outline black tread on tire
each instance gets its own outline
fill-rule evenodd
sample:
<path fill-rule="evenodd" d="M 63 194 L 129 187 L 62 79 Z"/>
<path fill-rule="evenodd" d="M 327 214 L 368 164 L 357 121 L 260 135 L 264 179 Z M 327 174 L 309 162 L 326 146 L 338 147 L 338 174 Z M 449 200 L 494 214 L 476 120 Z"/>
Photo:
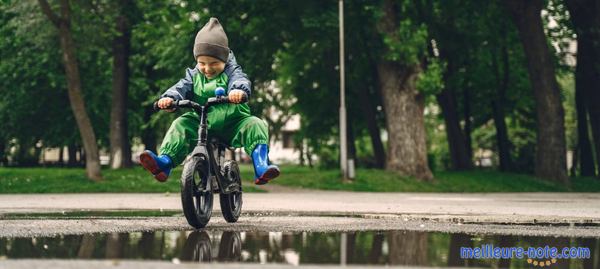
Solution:
<path fill-rule="evenodd" d="M 188 223 L 195 228 L 199 229 L 205 227 L 208 223 L 212 215 L 213 199 L 213 194 L 211 188 L 211 184 L 208 184 L 208 168 L 207 163 L 204 158 L 196 156 L 192 157 L 185 163 L 181 179 L 181 196 L 183 211 Z M 205 189 L 204 193 L 198 190 Z"/>
<path fill-rule="evenodd" d="M 228 194 L 220 194 L 219 197 L 222 214 L 224 218 L 227 222 L 232 223 L 236 222 L 241 214 L 241 210 L 243 202 L 242 197 L 241 182 L 241 178 L 239 168 L 236 162 L 231 160 L 226 162 L 223 166 L 223 173 L 226 179 L 227 180 L 232 181 L 240 185 L 240 191 L 232 192 Z"/>

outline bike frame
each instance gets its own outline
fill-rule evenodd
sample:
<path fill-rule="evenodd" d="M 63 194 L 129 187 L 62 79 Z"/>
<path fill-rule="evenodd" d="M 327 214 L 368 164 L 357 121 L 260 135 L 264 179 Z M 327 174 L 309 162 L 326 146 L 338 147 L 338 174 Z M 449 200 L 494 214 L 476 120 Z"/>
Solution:
<path fill-rule="evenodd" d="M 211 180 L 206 184 L 212 184 L 216 176 L 216 181 L 218 189 L 212 191 L 227 194 L 237 191 L 241 191 L 241 185 L 233 183 L 230 184 L 221 171 L 225 157 L 225 151 L 226 147 L 224 144 L 216 142 L 208 142 L 208 129 L 207 118 L 208 108 L 212 105 L 210 99 L 205 106 L 191 106 L 199 116 L 200 122 L 198 133 L 199 138 L 197 144 L 190 155 L 204 157 L 205 160 L 208 160 L 208 167 L 209 175 L 208 180 Z M 225 98 L 217 98 L 218 103 L 224 103 L 221 99 Z"/>

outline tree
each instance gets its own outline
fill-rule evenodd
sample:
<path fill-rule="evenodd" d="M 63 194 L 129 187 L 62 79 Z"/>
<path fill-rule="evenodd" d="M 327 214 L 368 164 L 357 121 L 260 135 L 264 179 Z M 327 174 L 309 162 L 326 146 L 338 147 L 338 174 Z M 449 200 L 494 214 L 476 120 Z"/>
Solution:
<path fill-rule="evenodd" d="M 117 15 L 115 19 L 116 34 L 113 39 L 112 49 L 113 53 L 113 92 L 111 106 L 110 131 L 110 164 L 113 169 L 131 167 L 131 147 L 129 142 L 128 127 L 127 105 L 129 82 L 129 65 L 131 32 L 131 25 L 130 14 L 134 8 L 132 1 L 120 1 L 117 5 Z"/>
<path fill-rule="evenodd" d="M 596 174 L 591 147 L 588 134 L 588 114 L 591 125 L 594 141 L 597 160 L 597 166 L 600 167 L 600 128 L 600 107 L 597 105 L 600 100 L 600 19 L 597 18 L 600 11 L 600 2 L 596 0 L 566 0 L 565 2 L 569 11 L 572 24 L 577 35 L 577 62 L 575 78 L 576 80 L 576 99 L 578 134 L 578 148 L 581 158 L 581 176 L 593 176 Z"/>
<path fill-rule="evenodd" d="M 378 29 L 381 34 L 386 45 L 386 57 L 379 60 L 377 66 L 378 74 L 381 85 L 383 102 L 386 115 L 386 122 L 388 134 L 388 147 L 386 169 L 423 180 L 432 180 L 433 176 L 429 168 L 427 157 L 426 136 L 424 124 L 424 107 L 425 97 L 422 92 L 418 91 L 416 85 L 419 74 L 423 71 L 421 64 L 422 56 L 413 51 L 422 50 L 426 43 L 426 32 L 420 27 L 411 24 L 409 19 L 403 18 L 404 14 L 400 13 L 400 4 L 390 0 L 385 0 L 381 8 L 381 13 Z"/>
<path fill-rule="evenodd" d="M 428 258 L 427 251 L 430 241 L 426 232 L 412 231 L 402 232 L 394 231 L 388 233 L 389 251 L 389 256 L 388 261 L 390 265 L 428 266 Z"/>
<path fill-rule="evenodd" d="M 76 53 L 76 48 L 71 33 L 71 15 L 70 6 L 68 0 L 60 0 L 60 17 L 54 13 L 46 0 L 38 0 L 38 1 L 43 12 L 51 22 L 59 30 L 60 41 L 64 64 L 65 71 L 67 79 L 68 94 L 70 102 L 78 127 L 83 143 L 86 154 L 86 171 L 88 178 L 97 181 L 102 179 L 100 166 L 98 146 L 96 140 L 96 136 L 86 110 L 81 90 L 81 83 Z"/>
<path fill-rule="evenodd" d="M 516 29 L 509 27 L 510 18 L 503 16 L 505 12 L 497 2 L 478 1 L 466 3 L 442 2 L 431 31 L 440 52 L 440 57 L 448 64 L 444 76 L 444 91 L 451 89 L 457 104 L 457 113 L 463 115 L 465 144 L 468 156 L 472 156 L 471 136 L 474 148 L 495 151 L 500 171 L 510 171 L 533 172 L 533 153 L 530 154 L 528 148 L 535 144 L 535 138 L 530 130 L 535 127 L 535 121 L 526 116 L 533 105 L 533 98 L 527 77 L 527 70 L 520 64 L 525 60 Z M 448 144 L 456 142 L 448 140 Z"/>
<path fill-rule="evenodd" d="M 517 0 L 509 0 L 504 3 L 518 30 L 525 52 L 530 79 L 536 102 L 536 116 L 538 124 L 535 169 L 535 176 L 542 178 L 556 181 L 569 185 L 566 169 L 566 153 L 564 119 L 564 111 L 560 99 L 558 84 L 555 77 L 554 63 L 548 47 L 540 14 L 544 3 L 542 0 L 523 1 Z"/>
<path fill-rule="evenodd" d="M 379 37 L 378 33 L 370 28 L 364 26 L 367 21 L 369 26 L 374 24 L 371 12 L 365 12 L 365 3 L 357 3 L 349 0 L 345 9 L 345 28 L 353 30 L 345 34 L 348 40 L 362 40 L 362 42 L 346 42 L 349 66 L 348 65 L 346 79 L 351 83 L 347 85 L 347 90 L 351 93 L 358 96 L 359 103 L 349 102 L 352 105 L 357 105 L 361 108 L 360 115 L 350 115 L 349 117 L 362 119 L 366 124 L 366 128 L 370 138 L 376 168 L 385 169 L 386 154 L 381 136 L 381 130 L 384 116 L 382 111 L 378 111 L 377 107 L 382 105 L 381 90 L 381 84 L 378 78 L 377 69 L 377 59 L 380 45 L 378 41 Z M 352 123 L 360 123 L 360 120 L 353 120 Z M 358 129 L 362 125 L 355 124 Z M 365 74 L 368 74 L 368 78 L 365 78 Z"/>
<path fill-rule="evenodd" d="M 446 128 L 445 128 L 449 147 L 451 164 L 453 170 L 463 170 L 470 169 L 472 166 L 467 144 L 467 140 L 463 131 L 460 126 L 460 119 L 459 117 L 455 92 L 453 88 L 446 87 L 441 93 L 436 96 L 443 113 Z M 451 75 L 456 69 L 450 63 L 447 71 L 447 75 Z"/>
<path fill-rule="evenodd" d="M 438 103 L 442 111 L 450 156 L 451 166 L 452 170 L 466 170 L 472 167 L 470 148 L 467 144 L 470 140 L 466 136 L 471 134 L 465 132 L 461 129 L 458 99 L 460 91 L 459 87 L 464 86 L 454 82 L 459 75 L 459 70 L 464 63 L 462 58 L 465 50 L 469 50 L 468 44 L 465 40 L 469 40 L 471 29 L 465 30 L 460 27 L 464 24 L 464 14 L 469 14 L 470 19 L 472 19 L 472 14 L 468 9 L 473 7 L 468 5 L 465 9 L 463 4 L 457 5 L 450 2 L 442 7 L 443 12 L 439 14 L 432 13 L 439 16 L 428 16 L 428 25 L 433 39 L 435 39 L 437 46 L 435 49 L 439 49 L 439 56 L 446 64 L 445 72 L 443 76 L 444 84 L 444 88 L 436 97 Z M 464 122 L 469 122 L 467 117 Z M 466 128 L 470 124 L 465 124 Z"/>
<path fill-rule="evenodd" d="M 507 171 L 511 166 L 513 144 L 509 138 L 509 128 L 510 118 L 518 113 L 520 106 L 529 104 L 522 102 L 516 102 L 512 100 L 529 100 L 530 96 L 524 90 L 528 90 L 520 82 L 520 77 L 527 74 L 518 66 L 511 66 L 510 61 L 519 62 L 522 48 L 514 46 L 520 42 L 512 36 L 517 32 L 504 26 L 510 21 L 502 16 L 502 11 L 495 2 L 482 1 L 459 3 L 443 1 L 429 1 L 434 8 L 420 8 L 427 11 L 424 16 L 432 42 L 430 49 L 431 58 L 439 52 L 439 58 L 445 65 L 443 72 L 443 90 L 436 96 L 445 125 L 446 139 L 449 151 L 450 168 L 455 170 L 466 169 L 471 165 L 472 151 L 472 134 L 481 134 L 485 128 L 485 140 L 475 139 L 474 147 L 481 149 L 494 150 L 497 154 L 501 170 Z M 493 131 L 490 127 L 495 127 L 495 136 Z M 436 155 L 436 159 L 444 159 Z M 485 141 L 485 146 L 480 143 Z"/>
<path fill-rule="evenodd" d="M 496 138 L 499 155 L 500 171 L 512 171 L 511 150 L 511 146 L 508 134 L 507 126 L 505 120 L 505 112 L 506 94 L 508 89 L 510 74 L 509 54 L 506 42 L 506 30 L 502 28 L 501 36 L 504 37 L 499 48 L 499 52 L 493 50 L 492 60 L 492 64 L 496 80 L 497 90 L 496 95 L 492 100 L 492 106 L 494 122 L 496 129 Z M 501 60 L 497 60 L 498 56 Z"/>

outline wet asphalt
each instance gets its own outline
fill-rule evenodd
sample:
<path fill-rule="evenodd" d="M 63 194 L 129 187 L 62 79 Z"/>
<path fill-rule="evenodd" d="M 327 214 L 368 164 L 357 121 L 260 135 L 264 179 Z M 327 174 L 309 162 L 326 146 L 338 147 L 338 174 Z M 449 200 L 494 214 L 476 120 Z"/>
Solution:
<path fill-rule="evenodd" d="M 590 193 L 512 193 L 490 194 L 404 193 L 368 193 L 321 191 L 314 192 L 244 193 L 243 215 L 237 223 L 226 223 L 220 215 L 217 201 L 214 207 L 215 214 L 205 229 L 241 231 L 304 231 L 315 232 L 385 230 L 411 230 L 518 235 L 600 237 L 600 194 Z M 20 195 L 0 195 L 0 237 L 23 237 L 71 234 L 168 230 L 191 230 L 181 213 L 180 198 L 178 194 L 40 194 Z M 171 216 L 155 217 L 124 217 L 84 216 L 87 211 L 116 211 L 138 210 L 174 212 Z M 82 217 L 59 216 L 67 212 L 84 212 Z M 25 216 L 29 213 L 60 213 L 52 216 Z M 17 218 L 13 214 L 26 214 Z"/>

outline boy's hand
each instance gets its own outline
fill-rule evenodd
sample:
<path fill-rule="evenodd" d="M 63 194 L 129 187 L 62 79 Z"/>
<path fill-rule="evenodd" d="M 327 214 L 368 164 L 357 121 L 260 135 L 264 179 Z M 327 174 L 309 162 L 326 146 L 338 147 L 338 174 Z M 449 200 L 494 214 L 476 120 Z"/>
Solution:
<path fill-rule="evenodd" d="M 160 109 L 163 109 L 168 112 L 172 112 L 176 110 L 174 109 L 165 109 L 171 106 L 174 101 L 175 100 L 169 97 L 164 97 L 159 100 L 157 104 Z"/>
<path fill-rule="evenodd" d="M 230 102 L 238 104 L 243 102 L 244 97 L 246 94 L 244 91 L 235 89 L 231 91 L 230 91 L 228 95 L 229 100 Z"/>

